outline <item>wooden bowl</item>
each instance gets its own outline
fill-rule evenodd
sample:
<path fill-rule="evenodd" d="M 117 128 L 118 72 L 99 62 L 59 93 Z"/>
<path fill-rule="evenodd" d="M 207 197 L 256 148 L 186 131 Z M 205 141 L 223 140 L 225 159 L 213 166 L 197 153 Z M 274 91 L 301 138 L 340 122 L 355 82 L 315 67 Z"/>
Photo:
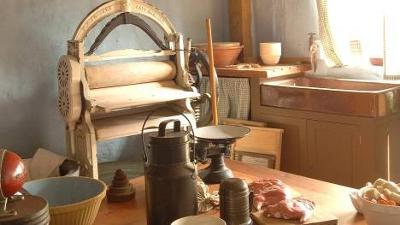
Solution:
<path fill-rule="evenodd" d="M 106 194 L 106 185 L 101 181 L 95 179 L 84 177 L 56 177 L 52 178 L 41 179 L 28 182 L 23 185 L 24 189 L 31 194 L 39 196 L 47 200 L 49 204 L 50 214 L 51 220 L 50 225 L 92 225 L 97 215 L 100 205 Z"/>
<path fill-rule="evenodd" d="M 240 42 L 213 42 L 213 47 L 216 48 L 225 48 L 234 47 L 238 47 L 240 46 Z M 208 45 L 207 43 L 198 43 L 193 45 L 195 47 L 197 47 L 203 49 L 207 49 Z"/>
<path fill-rule="evenodd" d="M 241 46 L 239 42 L 215 42 L 217 43 L 213 43 L 213 48 L 214 60 L 215 66 L 220 67 L 236 64 L 239 56 L 243 48 L 243 44 Z M 207 44 L 203 43 L 194 45 L 196 47 L 200 48 L 202 51 L 207 52 Z"/>

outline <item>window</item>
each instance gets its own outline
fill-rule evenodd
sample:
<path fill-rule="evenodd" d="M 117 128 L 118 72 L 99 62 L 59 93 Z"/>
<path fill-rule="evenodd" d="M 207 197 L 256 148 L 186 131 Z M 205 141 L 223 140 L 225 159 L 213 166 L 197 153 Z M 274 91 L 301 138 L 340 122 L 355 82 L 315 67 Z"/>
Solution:
<path fill-rule="evenodd" d="M 384 64 L 380 76 L 389 79 L 400 79 L 400 15 L 396 12 L 400 7 L 400 1 L 396 0 L 316 0 L 319 15 L 320 35 L 326 58 L 332 65 L 339 67 L 360 67 L 366 69 L 372 69 L 371 62 L 377 65 L 375 58 L 384 58 Z"/>

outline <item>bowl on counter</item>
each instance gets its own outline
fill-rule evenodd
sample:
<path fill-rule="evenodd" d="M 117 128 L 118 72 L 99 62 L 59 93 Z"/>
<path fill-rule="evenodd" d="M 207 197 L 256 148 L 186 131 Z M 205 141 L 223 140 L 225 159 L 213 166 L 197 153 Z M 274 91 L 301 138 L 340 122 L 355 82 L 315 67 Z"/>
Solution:
<path fill-rule="evenodd" d="M 368 225 L 398 225 L 400 220 L 400 206 L 393 206 L 385 205 L 374 203 L 363 198 L 362 196 L 364 192 L 367 187 L 364 187 L 357 191 L 350 194 L 351 201 L 358 212 L 364 215 Z"/>
<path fill-rule="evenodd" d="M 259 46 L 260 56 L 263 63 L 267 65 L 274 65 L 278 64 L 281 56 L 281 43 L 277 42 L 266 42 L 264 43 L 260 43 Z"/>
<path fill-rule="evenodd" d="M 243 48 L 243 44 L 241 46 L 239 42 L 214 42 L 213 45 L 214 62 L 215 66 L 221 67 L 236 64 L 239 56 Z M 207 43 L 201 43 L 197 44 L 192 45 L 198 48 L 207 53 L 207 49 L 208 47 Z"/>
<path fill-rule="evenodd" d="M 49 178 L 30 181 L 25 183 L 23 187 L 30 194 L 42 197 L 48 201 L 51 220 L 49 225 L 92 225 L 97 215 L 101 203 L 105 196 L 107 187 L 103 182 L 95 179 L 84 177 L 55 177 L 53 178 Z"/>

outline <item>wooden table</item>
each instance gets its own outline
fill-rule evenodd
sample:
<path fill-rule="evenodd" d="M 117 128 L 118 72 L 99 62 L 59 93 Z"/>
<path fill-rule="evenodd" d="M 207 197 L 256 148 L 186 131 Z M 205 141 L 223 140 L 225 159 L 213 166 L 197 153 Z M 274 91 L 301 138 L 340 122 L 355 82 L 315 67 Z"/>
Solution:
<path fill-rule="evenodd" d="M 316 202 L 317 207 L 323 207 L 325 211 L 339 218 L 339 225 L 367 225 L 362 215 L 357 214 L 350 201 L 349 194 L 354 189 L 304 177 L 270 169 L 264 167 L 246 164 L 240 162 L 227 160 L 228 167 L 231 168 L 235 176 L 248 180 L 254 180 L 266 178 L 276 178 L 281 180 L 297 192 L 301 193 L 306 197 Z M 95 225 L 146 225 L 145 197 L 144 192 L 144 177 L 140 177 L 132 180 L 132 182 L 135 186 L 137 191 L 135 200 L 129 202 L 108 204 L 107 202 L 103 202 L 99 213 L 95 221 Z M 212 189 L 217 188 L 216 184 Z"/>

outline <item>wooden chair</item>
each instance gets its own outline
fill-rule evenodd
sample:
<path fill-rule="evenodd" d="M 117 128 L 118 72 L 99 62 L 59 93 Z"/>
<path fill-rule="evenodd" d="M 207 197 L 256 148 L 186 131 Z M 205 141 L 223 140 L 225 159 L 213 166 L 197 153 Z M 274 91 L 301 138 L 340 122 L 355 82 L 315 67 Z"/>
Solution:
<path fill-rule="evenodd" d="M 238 125 L 242 125 L 250 128 L 251 130 L 249 134 L 245 137 L 238 140 L 235 144 L 232 151 L 231 156 L 234 160 L 244 161 L 244 157 L 249 157 L 258 159 L 260 158 L 269 160 L 273 162 L 273 168 L 279 170 L 280 170 L 281 156 L 281 147 L 283 131 L 282 129 L 270 128 L 266 128 L 266 123 L 260 122 L 242 120 L 232 119 L 226 119 L 222 122 L 225 124 Z M 249 161 L 259 164 L 254 159 Z"/>
<path fill-rule="evenodd" d="M 192 85 L 188 67 L 189 51 L 185 51 L 182 33 L 178 33 L 166 15 L 155 7 L 141 0 L 113 0 L 100 5 L 86 16 L 76 30 L 72 40 L 68 41 L 68 53 L 60 58 L 58 68 L 58 85 L 59 89 L 58 108 L 66 123 L 67 155 L 79 161 L 81 165 L 83 175 L 98 178 L 97 157 L 97 142 L 107 140 L 139 134 L 144 120 L 151 110 L 156 112 L 147 124 L 154 127 L 162 120 L 179 117 L 182 112 L 195 124 L 194 112 L 190 102 L 194 99 L 198 99 L 200 95 Z M 126 24 L 133 25 L 140 28 L 153 40 L 160 49 L 156 50 L 145 50 L 129 49 L 106 52 L 100 55 L 94 53 L 110 32 L 120 25 Z M 112 15 L 116 15 L 105 26 L 87 52 L 83 52 L 86 35 L 100 22 Z M 159 38 L 146 21 L 141 18 L 149 19 L 159 26 L 164 34 L 164 38 Z M 190 49 L 190 42 L 186 47 Z"/>

